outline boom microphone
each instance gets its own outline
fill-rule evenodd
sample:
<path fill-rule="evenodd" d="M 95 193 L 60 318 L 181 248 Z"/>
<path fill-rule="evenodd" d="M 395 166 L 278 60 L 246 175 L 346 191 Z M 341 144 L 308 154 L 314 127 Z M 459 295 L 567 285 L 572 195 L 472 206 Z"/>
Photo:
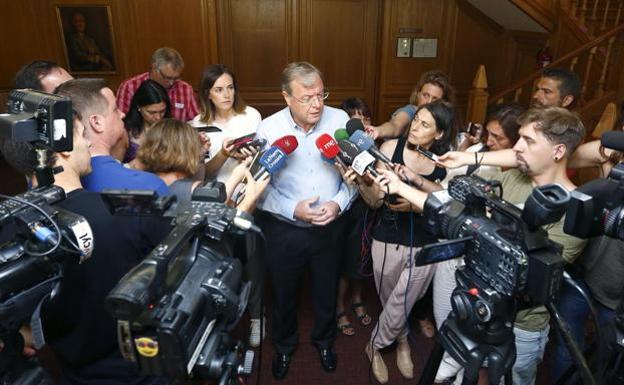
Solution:
<path fill-rule="evenodd" d="M 393 165 L 392 161 L 375 146 L 373 139 L 360 130 L 358 130 L 351 134 L 349 140 L 352 142 L 362 150 L 367 151 L 371 154 L 378 160 L 390 166 Z"/>

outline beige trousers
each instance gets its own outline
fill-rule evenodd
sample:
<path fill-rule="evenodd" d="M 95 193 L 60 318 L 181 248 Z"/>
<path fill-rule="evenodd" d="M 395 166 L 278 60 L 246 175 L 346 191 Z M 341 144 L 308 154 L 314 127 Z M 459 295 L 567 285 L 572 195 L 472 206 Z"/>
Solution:
<path fill-rule="evenodd" d="M 409 247 L 373 240 L 371 250 L 374 276 L 377 289 L 383 309 L 371 336 L 371 343 L 375 349 L 380 349 L 390 345 L 397 339 L 403 339 L 407 337 L 406 317 L 410 312 L 415 302 L 425 294 L 435 272 L 435 265 L 430 265 L 419 267 L 413 266 L 413 261 L 420 248 Z"/>

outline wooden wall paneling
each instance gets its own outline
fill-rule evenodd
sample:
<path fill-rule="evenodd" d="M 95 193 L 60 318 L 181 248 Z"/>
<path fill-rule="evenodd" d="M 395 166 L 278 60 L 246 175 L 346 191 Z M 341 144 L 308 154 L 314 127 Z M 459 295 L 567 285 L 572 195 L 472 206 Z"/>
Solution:
<path fill-rule="evenodd" d="M 122 4 L 131 8 L 129 12 L 129 23 L 126 34 L 119 39 L 124 44 L 129 44 L 133 52 L 128 52 L 128 66 L 123 77 L 129 77 L 148 70 L 152 53 L 156 49 L 163 46 L 169 46 L 179 51 L 185 62 L 185 69 L 182 78 L 196 88 L 202 69 L 212 58 L 210 41 L 207 18 L 211 17 L 205 13 L 210 4 L 204 0 L 190 0 L 173 2 L 166 0 L 132 0 L 131 2 L 120 0 Z"/>
<path fill-rule="evenodd" d="M 401 0 L 384 0 L 381 45 L 381 52 L 377 110 L 375 116 L 375 121 L 382 122 L 387 120 L 391 112 L 403 105 L 407 104 L 410 93 L 423 72 L 437 68 L 446 70 L 450 58 L 446 48 L 453 38 L 449 33 L 450 29 L 448 23 L 453 22 L 452 11 L 453 1 L 423 0 L 419 1 Z M 438 38 L 438 56 L 434 58 L 396 58 L 396 43 L 398 37 L 423 38 Z M 400 98 L 402 102 L 389 109 L 386 101 L 387 99 Z"/>
<path fill-rule="evenodd" d="M 302 51 L 301 59 L 307 60 L 319 68 L 324 74 L 326 87 L 331 91 L 327 104 L 339 106 L 342 100 L 348 97 L 360 97 L 372 106 L 375 96 L 375 73 L 377 69 L 376 55 L 377 45 L 379 0 L 307 0 L 301 15 L 302 33 L 300 43 Z"/>
<path fill-rule="evenodd" d="M 231 67 L 234 71 L 241 94 L 249 104 L 259 109 L 263 117 L 284 107 L 284 101 L 280 93 L 280 74 L 286 64 L 297 56 L 293 51 L 294 46 L 293 41 L 297 36 L 293 13 L 294 9 L 292 1 L 284 0 L 267 0 L 259 2 L 254 0 L 219 0 L 217 5 L 219 61 Z"/>

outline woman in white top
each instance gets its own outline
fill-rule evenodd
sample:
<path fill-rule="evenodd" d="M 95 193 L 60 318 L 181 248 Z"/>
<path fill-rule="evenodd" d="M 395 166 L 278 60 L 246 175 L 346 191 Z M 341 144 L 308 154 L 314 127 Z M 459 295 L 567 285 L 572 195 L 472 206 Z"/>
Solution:
<path fill-rule="evenodd" d="M 261 119 L 260 113 L 254 108 L 247 105 L 237 91 L 236 79 L 232 71 L 223 64 L 214 64 L 206 67 L 203 71 L 199 86 L 199 98 L 201 109 L 200 113 L 190 122 L 194 126 L 215 126 L 222 131 L 208 133 L 210 140 L 210 157 L 206 165 L 206 176 L 213 176 L 220 181 L 226 180 L 237 163 L 248 156 L 248 152 L 233 151 L 229 140 L 248 134 L 254 133 Z"/>

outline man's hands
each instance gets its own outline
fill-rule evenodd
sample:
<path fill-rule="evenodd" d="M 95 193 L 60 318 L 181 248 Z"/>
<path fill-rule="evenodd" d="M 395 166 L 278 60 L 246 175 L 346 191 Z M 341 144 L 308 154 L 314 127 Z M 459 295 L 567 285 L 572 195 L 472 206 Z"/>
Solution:
<path fill-rule="evenodd" d="M 319 198 L 317 195 L 316 197 L 311 198 L 298 202 L 295 208 L 294 217 L 298 220 L 320 226 L 326 225 L 335 219 L 340 212 L 340 208 L 336 202 L 328 201 L 318 205 L 314 205 L 318 202 Z"/>

